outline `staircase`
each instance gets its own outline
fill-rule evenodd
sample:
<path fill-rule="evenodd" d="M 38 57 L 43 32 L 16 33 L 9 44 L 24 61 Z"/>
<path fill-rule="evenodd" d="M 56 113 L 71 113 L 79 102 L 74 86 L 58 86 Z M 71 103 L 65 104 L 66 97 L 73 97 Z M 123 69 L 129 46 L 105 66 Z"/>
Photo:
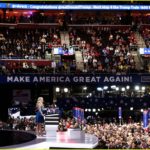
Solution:
<path fill-rule="evenodd" d="M 140 57 L 139 49 L 141 48 L 145 48 L 146 46 L 143 38 L 140 34 L 139 32 L 135 32 L 135 37 L 137 42 L 138 48 L 138 50 L 136 51 L 131 51 L 132 56 L 134 56 L 134 58 L 136 65 L 136 69 L 139 70 L 143 68 L 143 61 L 141 55 Z"/>
<path fill-rule="evenodd" d="M 146 47 L 145 42 L 143 38 L 139 32 L 135 32 L 135 36 L 137 43 L 137 44 L 139 48 L 145 48 Z"/>
<path fill-rule="evenodd" d="M 62 32 L 60 33 L 61 41 L 61 45 L 66 44 L 68 48 L 69 44 L 70 46 L 69 33 L 67 32 Z"/>
<path fill-rule="evenodd" d="M 136 65 L 136 69 L 139 70 L 143 68 L 143 62 L 141 57 L 140 59 L 140 55 L 138 51 L 131 51 L 131 55 L 135 58 L 134 59 Z"/>
<path fill-rule="evenodd" d="M 46 115 L 45 118 L 45 125 L 58 125 L 59 121 L 59 114 L 52 114 L 50 115 Z"/>
<path fill-rule="evenodd" d="M 76 67 L 77 69 L 82 71 L 84 68 L 83 60 L 82 53 L 81 51 L 75 51 L 75 55 L 76 63 Z"/>

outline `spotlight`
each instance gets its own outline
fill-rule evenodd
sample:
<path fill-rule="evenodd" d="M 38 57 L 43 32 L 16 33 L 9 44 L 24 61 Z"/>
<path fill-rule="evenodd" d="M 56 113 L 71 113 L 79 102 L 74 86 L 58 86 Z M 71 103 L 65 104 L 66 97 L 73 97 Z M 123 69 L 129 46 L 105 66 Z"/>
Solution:
<path fill-rule="evenodd" d="M 111 88 L 112 89 L 116 89 L 116 85 L 112 85 Z"/>
<path fill-rule="evenodd" d="M 119 91 L 119 87 L 116 87 L 116 91 Z"/>
<path fill-rule="evenodd" d="M 136 92 L 137 91 L 141 88 L 137 85 L 135 87 Z"/>
<path fill-rule="evenodd" d="M 97 91 L 103 91 L 103 89 L 101 87 L 97 87 Z"/>
<path fill-rule="evenodd" d="M 108 86 L 104 86 L 103 89 L 106 90 L 108 89 Z"/>
<path fill-rule="evenodd" d="M 86 85 L 84 88 L 83 86 L 83 90 L 87 90 L 87 89 Z"/>
<path fill-rule="evenodd" d="M 96 112 L 96 109 L 91 110 L 94 112 Z"/>
<path fill-rule="evenodd" d="M 122 87 L 121 91 L 125 91 L 125 89 L 126 88 Z"/>
<path fill-rule="evenodd" d="M 130 107 L 131 112 L 133 109 L 133 107 Z"/>
<path fill-rule="evenodd" d="M 68 88 L 64 88 L 64 92 L 67 93 L 68 92 Z"/>
<path fill-rule="evenodd" d="M 142 112 L 145 110 L 141 109 L 141 113 Z"/>
<path fill-rule="evenodd" d="M 142 89 L 142 91 L 145 91 L 145 86 L 143 86 Z"/>
<path fill-rule="evenodd" d="M 89 109 L 85 109 L 85 112 L 89 111 L 87 110 Z"/>
<path fill-rule="evenodd" d="M 60 88 L 58 87 L 56 87 L 55 91 L 58 92 L 60 92 Z"/>

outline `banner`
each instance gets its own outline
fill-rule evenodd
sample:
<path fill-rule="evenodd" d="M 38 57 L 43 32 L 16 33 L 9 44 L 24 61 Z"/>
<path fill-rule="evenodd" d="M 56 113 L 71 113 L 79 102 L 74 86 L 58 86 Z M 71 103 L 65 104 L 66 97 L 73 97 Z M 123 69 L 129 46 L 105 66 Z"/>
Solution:
<path fill-rule="evenodd" d="M 143 83 L 146 84 L 150 84 L 150 74 L 137 74 L 119 75 L 101 74 L 94 74 L 96 75 L 90 74 L 71 75 L 51 74 L 21 74 L 17 75 L 0 75 L 0 84 L 32 84 L 36 83 L 46 84 L 50 84 L 55 85 L 53 84 L 62 85 L 60 84 L 65 85 L 75 84 L 73 85 L 84 84 L 89 85 L 93 84 L 98 85 L 121 85 L 126 85 L 139 84 Z"/>
<path fill-rule="evenodd" d="M 118 118 L 121 119 L 122 117 L 122 108 L 120 106 L 118 109 Z"/>
<path fill-rule="evenodd" d="M 112 4 L 114 5 L 94 4 L 32 4 L 10 3 L 0 3 L 0 8 L 5 8 L 20 9 L 37 10 L 150 10 L 150 5 L 118 5 Z"/>
<path fill-rule="evenodd" d="M 147 128 L 148 124 L 148 111 L 146 110 L 144 111 L 143 112 L 143 128 Z"/>

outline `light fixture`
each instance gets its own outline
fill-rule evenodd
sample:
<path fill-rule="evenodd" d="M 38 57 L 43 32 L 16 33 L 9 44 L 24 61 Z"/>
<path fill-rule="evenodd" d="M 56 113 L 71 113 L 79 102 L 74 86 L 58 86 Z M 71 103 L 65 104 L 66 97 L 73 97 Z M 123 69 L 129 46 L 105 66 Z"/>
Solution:
<path fill-rule="evenodd" d="M 133 109 L 133 107 L 130 107 L 131 112 Z"/>
<path fill-rule="evenodd" d="M 84 88 L 83 86 L 83 90 L 87 90 L 87 89 L 86 85 Z"/>
<path fill-rule="evenodd" d="M 91 112 L 91 109 L 88 109 L 89 112 Z"/>
<path fill-rule="evenodd" d="M 144 90 L 145 92 L 145 86 L 144 86 L 141 88 L 143 92 Z"/>
<path fill-rule="evenodd" d="M 142 112 L 145 110 L 141 109 L 141 113 Z"/>
<path fill-rule="evenodd" d="M 96 112 L 96 109 L 91 110 L 94 112 Z"/>
<path fill-rule="evenodd" d="M 128 85 L 127 84 L 126 89 L 130 89 L 130 86 Z"/>
<path fill-rule="evenodd" d="M 116 91 L 119 91 L 119 87 L 116 87 Z"/>
<path fill-rule="evenodd" d="M 116 85 L 112 85 L 111 88 L 112 89 L 116 89 Z"/>
<path fill-rule="evenodd" d="M 137 91 L 141 88 L 137 85 L 135 87 L 136 92 Z"/>
<path fill-rule="evenodd" d="M 55 91 L 58 92 L 60 92 L 60 88 L 58 87 L 56 87 Z"/>
<path fill-rule="evenodd" d="M 121 91 L 125 91 L 125 88 L 123 87 L 122 86 Z"/>
<path fill-rule="evenodd" d="M 67 93 L 68 92 L 68 88 L 64 88 L 64 92 Z"/>
<path fill-rule="evenodd" d="M 85 112 L 89 111 L 87 110 L 89 109 L 85 109 Z"/>
<path fill-rule="evenodd" d="M 103 89 L 101 87 L 97 87 L 97 91 L 103 91 Z"/>
<path fill-rule="evenodd" d="M 108 89 L 108 86 L 104 86 L 103 89 L 106 90 Z"/>

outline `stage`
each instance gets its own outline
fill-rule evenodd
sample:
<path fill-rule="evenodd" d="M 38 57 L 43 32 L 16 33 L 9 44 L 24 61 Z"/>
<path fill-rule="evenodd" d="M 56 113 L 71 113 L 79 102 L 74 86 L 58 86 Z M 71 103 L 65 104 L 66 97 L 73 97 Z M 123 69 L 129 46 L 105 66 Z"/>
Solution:
<path fill-rule="evenodd" d="M 96 136 L 88 134 L 85 134 L 84 137 L 82 137 L 79 139 L 72 137 L 75 139 L 72 139 L 68 138 L 68 134 L 67 134 L 64 132 L 56 132 L 57 128 L 57 126 L 53 125 L 54 126 L 50 126 L 46 127 L 47 134 L 42 137 L 35 137 L 37 138 L 29 142 L 24 142 L 26 143 L 14 145 L 1 147 L 0 148 L 24 148 L 22 149 L 31 148 L 41 148 L 48 149 L 53 148 L 51 149 L 64 148 L 95 148 L 98 144 L 98 138 Z"/>

